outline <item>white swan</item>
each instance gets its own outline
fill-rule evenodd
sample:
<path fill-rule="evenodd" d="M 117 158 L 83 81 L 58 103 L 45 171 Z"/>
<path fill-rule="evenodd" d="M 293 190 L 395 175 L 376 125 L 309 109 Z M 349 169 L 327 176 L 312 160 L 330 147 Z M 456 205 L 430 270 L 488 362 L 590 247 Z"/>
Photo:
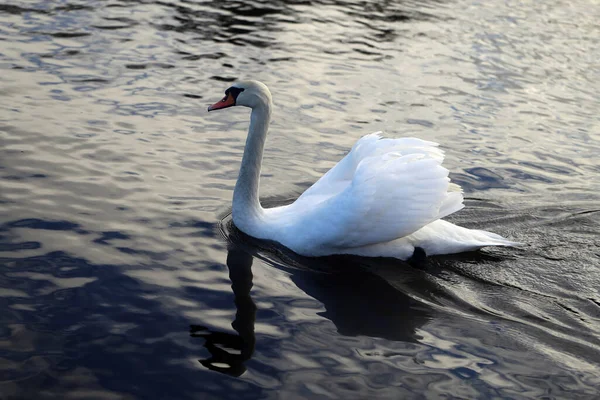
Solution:
<path fill-rule="evenodd" d="M 510 246 L 518 244 L 493 233 L 461 227 L 440 219 L 463 208 L 463 198 L 460 186 L 450 183 L 448 170 L 442 167 L 443 153 L 435 143 L 413 138 L 390 139 L 381 137 L 379 133 L 367 135 L 358 140 L 347 155 L 305 192 L 293 204 L 263 210 L 259 201 L 259 182 L 263 151 L 271 115 L 272 99 L 269 89 L 263 83 L 256 81 L 237 82 L 227 90 L 223 99 L 208 108 L 209 111 L 240 105 L 252 108 L 248 135 L 239 174 L 233 196 L 232 216 L 234 224 L 243 232 L 256 238 L 276 241 L 297 253 L 307 256 L 321 256 L 335 254 L 349 254 L 371 257 L 392 257 L 405 260 L 412 256 L 416 247 L 422 248 L 427 255 L 446 254 L 475 250 L 485 246 Z"/>

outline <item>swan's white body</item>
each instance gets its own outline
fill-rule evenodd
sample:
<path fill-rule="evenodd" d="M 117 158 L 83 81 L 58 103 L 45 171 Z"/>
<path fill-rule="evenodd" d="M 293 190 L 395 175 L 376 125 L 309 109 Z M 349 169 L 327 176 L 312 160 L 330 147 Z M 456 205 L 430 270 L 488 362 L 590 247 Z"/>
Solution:
<path fill-rule="evenodd" d="M 239 82 L 231 88 L 241 92 L 226 106 L 217 103 L 208 110 L 235 105 L 245 105 L 252 108 L 251 121 L 238 180 L 234 191 L 232 214 L 234 223 L 241 231 L 256 238 L 276 241 L 297 253 L 307 256 L 320 256 L 336 254 L 349 254 L 372 257 L 392 257 L 406 260 L 412 256 L 416 247 L 422 248 L 427 255 L 444 254 L 475 250 L 485 246 L 509 246 L 517 244 L 493 233 L 461 227 L 440 219 L 463 208 L 463 198 L 460 187 L 449 182 L 448 171 L 441 165 L 444 155 L 435 143 L 413 138 L 383 139 L 378 132 L 360 138 L 348 154 L 294 202 L 286 206 L 264 209 L 260 206 L 258 192 L 262 156 L 269 123 L 272 103 L 270 92 L 264 84 L 255 81 Z"/>

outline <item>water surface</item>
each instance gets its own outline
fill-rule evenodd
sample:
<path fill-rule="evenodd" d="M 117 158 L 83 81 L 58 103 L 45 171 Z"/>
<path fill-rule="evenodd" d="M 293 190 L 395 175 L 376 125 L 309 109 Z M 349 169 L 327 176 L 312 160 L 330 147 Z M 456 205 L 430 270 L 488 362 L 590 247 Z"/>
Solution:
<path fill-rule="evenodd" d="M 600 8 L 592 1 L 553 2 L 379 1 L 7 1 L 0 6 L 0 398 L 176 399 L 305 398 L 539 398 L 594 399 L 600 386 L 600 167 L 599 30 Z M 490 230 L 528 245 L 520 249 L 486 249 L 480 252 L 405 262 L 344 257 L 308 259 L 243 235 L 232 226 L 228 213 L 248 123 L 248 110 L 238 108 L 207 115 L 206 106 L 218 100 L 231 81 L 250 78 L 266 82 L 274 94 L 274 118 L 264 160 L 261 194 L 267 204 L 282 204 L 293 199 L 339 160 L 361 135 L 382 129 L 388 136 L 415 136 L 442 143 L 453 179 L 465 189 L 467 207 L 449 219 L 464 226 Z"/>

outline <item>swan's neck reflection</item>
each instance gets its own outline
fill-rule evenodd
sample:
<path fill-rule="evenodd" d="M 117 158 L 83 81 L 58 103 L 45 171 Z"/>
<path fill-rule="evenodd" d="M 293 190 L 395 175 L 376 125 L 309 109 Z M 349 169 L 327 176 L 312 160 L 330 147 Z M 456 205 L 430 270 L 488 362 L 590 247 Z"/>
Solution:
<path fill-rule="evenodd" d="M 235 297 L 236 317 L 232 324 L 233 329 L 238 333 L 237 335 L 225 332 L 213 331 L 203 326 L 193 324 L 190 328 L 192 337 L 201 337 L 205 339 L 205 347 L 211 354 L 211 358 L 199 360 L 204 367 L 233 376 L 240 376 L 246 371 L 245 362 L 250 359 L 254 351 L 256 341 L 254 329 L 256 314 L 256 307 L 250 296 L 250 291 L 253 285 L 253 275 L 251 270 L 253 259 L 251 255 L 243 251 L 235 249 L 230 249 L 227 258 L 227 264 L 233 292 Z"/>

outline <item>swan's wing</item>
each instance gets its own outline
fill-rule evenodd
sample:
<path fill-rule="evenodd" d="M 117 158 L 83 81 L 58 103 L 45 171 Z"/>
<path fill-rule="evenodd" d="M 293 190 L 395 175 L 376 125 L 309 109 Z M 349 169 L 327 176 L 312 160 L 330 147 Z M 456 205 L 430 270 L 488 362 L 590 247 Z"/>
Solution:
<path fill-rule="evenodd" d="M 313 240 L 315 245 L 330 248 L 358 247 L 392 240 L 409 235 L 429 223 L 463 208 L 461 188 L 449 182 L 448 170 L 442 167 L 443 152 L 437 148 L 437 144 L 412 138 L 394 139 L 382 139 L 376 134 L 363 137 L 345 158 L 312 187 L 302 207 L 304 229 L 301 234 L 306 242 Z M 344 189 L 310 206 L 310 197 L 322 193 L 321 187 L 332 182 L 342 182 L 348 180 Z M 349 181 L 347 173 L 352 171 Z"/>
<path fill-rule="evenodd" d="M 362 160 L 370 157 L 381 156 L 387 153 L 397 152 L 403 155 L 416 153 L 427 154 L 431 157 L 442 161 L 444 156 L 442 151 L 437 148 L 437 144 L 419 139 L 413 138 L 381 138 L 382 132 L 377 132 L 364 136 L 356 142 L 349 153 L 308 189 L 296 200 L 296 203 L 313 206 L 343 191 L 351 184 L 358 166 Z"/>

